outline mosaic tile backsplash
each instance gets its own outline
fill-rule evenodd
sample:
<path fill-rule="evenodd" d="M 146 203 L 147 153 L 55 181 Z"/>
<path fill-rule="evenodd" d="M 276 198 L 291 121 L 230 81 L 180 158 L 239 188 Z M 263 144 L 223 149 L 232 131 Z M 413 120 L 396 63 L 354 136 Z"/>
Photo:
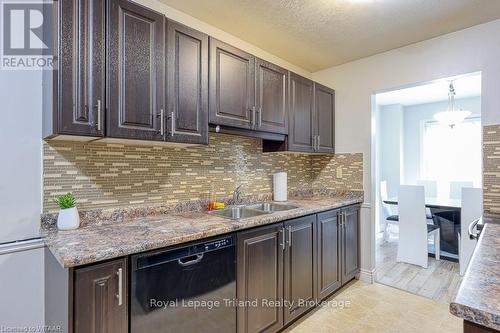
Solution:
<path fill-rule="evenodd" d="M 483 127 L 483 189 L 484 211 L 486 215 L 500 215 L 500 125 L 489 125 Z"/>
<path fill-rule="evenodd" d="M 293 153 L 262 153 L 262 141 L 258 139 L 211 133 L 209 146 L 174 147 L 170 146 L 148 146 L 112 143 L 56 141 L 44 142 L 44 213 L 50 213 L 58 210 L 53 198 L 67 192 L 73 192 L 78 201 L 78 208 L 83 210 L 97 208 L 124 207 L 132 205 L 171 203 L 193 200 L 207 199 L 210 191 L 214 191 L 220 197 L 229 197 L 237 185 L 242 184 L 243 195 L 259 195 L 272 194 L 272 173 L 280 171 L 288 171 L 288 185 L 289 191 L 311 188 L 325 188 L 333 190 L 362 190 L 363 171 L 362 154 L 312 155 Z M 342 167 L 342 178 L 336 178 L 336 169 Z"/>

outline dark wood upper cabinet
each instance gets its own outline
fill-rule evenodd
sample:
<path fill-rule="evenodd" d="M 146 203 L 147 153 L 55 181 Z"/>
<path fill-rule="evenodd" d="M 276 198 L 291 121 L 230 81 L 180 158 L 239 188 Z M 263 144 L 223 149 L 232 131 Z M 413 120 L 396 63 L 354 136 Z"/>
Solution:
<path fill-rule="evenodd" d="M 124 138 L 150 140 L 164 140 L 166 130 L 164 112 L 165 49 L 164 45 L 165 17 L 161 14 L 127 0 L 108 0 L 108 29 L 107 48 L 108 52 L 107 63 L 108 70 L 107 99 L 107 136 L 118 138 Z"/>
<path fill-rule="evenodd" d="M 339 217 L 339 210 L 333 210 L 327 212 L 321 213 L 317 215 L 318 239 L 317 245 L 318 249 L 318 262 L 317 289 L 318 299 L 322 300 L 341 287 L 341 257 Z"/>
<path fill-rule="evenodd" d="M 344 284 L 355 277 L 359 272 L 360 267 L 359 256 L 359 206 L 353 206 L 343 210 L 342 237 L 342 284 Z"/>
<path fill-rule="evenodd" d="M 210 79 L 209 98 L 209 122 L 216 125 L 224 125 L 238 128 L 249 129 L 253 129 L 256 115 L 255 100 L 255 56 L 213 38 L 210 38 L 210 63 L 209 75 Z"/>
<path fill-rule="evenodd" d="M 208 144 L 208 35 L 195 30 L 173 21 L 168 20 L 166 37 L 167 43 L 167 114 L 167 141 L 202 144 Z"/>
<path fill-rule="evenodd" d="M 105 74 L 105 3 L 100 0 L 76 0 L 72 1 L 55 1 L 54 16 L 60 20 L 52 27 L 46 26 L 44 33 L 50 33 L 54 35 L 54 51 L 58 61 L 58 69 L 44 74 L 44 109 L 43 136 L 49 138 L 56 135 L 67 134 L 98 137 L 104 135 Z"/>
<path fill-rule="evenodd" d="M 290 86 L 289 105 L 288 109 L 290 122 L 288 134 L 288 150 L 302 152 L 314 152 L 313 138 L 314 132 L 314 83 L 310 80 L 293 73 L 290 73 Z"/>
<path fill-rule="evenodd" d="M 255 129 L 268 132 L 286 134 L 288 133 L 288 115 L 287 108 L 288 86 L 288 71 L 280 67 L 266 61 L 256 58 L 256 112 L 257 116 Z"/>
<path fill-rule="evenodd" d="M 335 92 L 334 90 L 319 84 L 315 82 L 314 87 L 315 105 L 316 149 L 317 152 L 328 153 L 335 153 Z"/>
<path fill-rule="evenodd" d="M 281 301 L 283 297 L 283 225 L 280 223 L 238 233 L 237 244 L 237 296 L 239 301 L 247 301 L 257 300 L 258 305 L 262 305 L 262 300 Z M 283 311 L 282 307 L 264 306 L 247 306 L 237 308 L 237 324 L 239 333 L 278 332 L 283 326 Z"/>
<path fill-rule="evenodd" d="M 314 307 L 314 303 L 317 298 L 316 287 L 317 255 L 316 240 L 317 236 L 316 229 L 316 215 L 311 215 L 284 222 L 286 236 L 286 240 L 284 264 L 284 298 L 291 306 L 284 306 L 284 325 L 289 323 L 312 307 Z M 300 303 L 302 302 L 308 302 L 309 306 Z"/>
<path fill-rule="evenodd" d="M 335 153 L 335 92 L 334 90 L 293 73 L 289 73 L 288 117 L 289 121 L 287 142 L 282 143 L 270 140 L 263 140 L 263 152 L 282 151 L 311 152 L 322 153 Z"/>
<path fill-rule="evenodd" d="M 53 48 L 58 60 L 58 70 L 43 73 L 43 137 L 48 139 L 63 135 L 77 135 L 82 140 L 92 140 L 97 137 L 147 140 L 194 144 L 208 144 L 208 132 L 209 124 L 224 133 L 263 138 L 263 152 L 284 151 L 333 153 L 335 144 L 335 92 L 330 89 L 230 45 L 181 24 L 166 19 L 164 15 L 132 1 L 122 0 L 59 0 L 52 10 L 55 18 L 53 26 L 43 25 L 44 33 L 55 35 Z"/>
<path fill-rule="evenodd" d="M 126 259 L 119 259 L 107 263 L 99 264 L 83 268 L 76 269 L 74 274 L 74 333 L 128 333 L 127 264 Z"/>

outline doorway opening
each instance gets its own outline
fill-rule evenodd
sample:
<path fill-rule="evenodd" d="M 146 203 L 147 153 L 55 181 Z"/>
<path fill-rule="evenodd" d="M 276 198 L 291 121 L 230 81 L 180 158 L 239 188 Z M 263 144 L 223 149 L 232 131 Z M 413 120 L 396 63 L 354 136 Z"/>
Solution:
<path fill-rule="evenodd" d="M 468 263 L 467 256 L 459 252 L 470 251 L 471 245 L 461 239 L 462 188 L 482 188 L 481 73 L 471 73 L 407 86 L 374 94 L 373 107 L 372 145 L 374 152 L 372 159 L 374 169 L 372 186 L 375 209 L 375 221 L 376 281 L 448 304 L 454 298 L 461 281 L 461 274 Z M 422 186 L 425 197 L 422 201 L 423 207 L 415 203 L 415 211 L 426 211 L 422 221 L 417 223 L 405 221 L 401 224 L 398 208 L 413 209 L 411 204 L 402 206 L 398 199 L 403 190 L 419 191 Z M 412 228 L 419 230 L 427 228 L 428 242 L 416 244 L 404 238 L 405 232 L 412 233 Z M 404 259 L 404 252 L 425 251 L 427 269 Z M 405 228 L 400 232 L 403 241 L 399 242 L 400 228 Z"/>

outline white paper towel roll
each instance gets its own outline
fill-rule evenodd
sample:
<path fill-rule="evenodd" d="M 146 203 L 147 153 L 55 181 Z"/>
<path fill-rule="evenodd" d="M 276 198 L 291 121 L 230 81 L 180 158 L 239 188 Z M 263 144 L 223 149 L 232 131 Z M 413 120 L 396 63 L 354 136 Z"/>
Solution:
<path fill-rule="evenodd" d="M 277 172 L 279 173 L 274 173 L 273 178 L 273 191 L 274 201 L 287 201 L 287 173 L 285 172 Z"/>

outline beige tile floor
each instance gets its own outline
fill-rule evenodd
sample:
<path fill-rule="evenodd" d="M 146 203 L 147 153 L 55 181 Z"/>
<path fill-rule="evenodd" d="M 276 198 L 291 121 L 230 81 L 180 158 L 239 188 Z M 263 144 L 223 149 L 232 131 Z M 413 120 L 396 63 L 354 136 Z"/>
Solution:
<path fill-rule="evenodd" d="M 359 281 L 355 281 L 330 298 L 329 301 L 345 302 L 343 308 L 332 303 L 321 306 L 302 318 L 285 332 L 289 333 L 314 332 L 340 332 L 351 333 L 358 332 L 362 333 L 379 332 L 399 333 L 412 332 L 424 333 L 429 332 L 462 332 L 462 322 L 459 318 L 452 316 L 449 312 L 447 304 L 439 303 L 433 300 L 377 283 L 371 285 Z"/>

